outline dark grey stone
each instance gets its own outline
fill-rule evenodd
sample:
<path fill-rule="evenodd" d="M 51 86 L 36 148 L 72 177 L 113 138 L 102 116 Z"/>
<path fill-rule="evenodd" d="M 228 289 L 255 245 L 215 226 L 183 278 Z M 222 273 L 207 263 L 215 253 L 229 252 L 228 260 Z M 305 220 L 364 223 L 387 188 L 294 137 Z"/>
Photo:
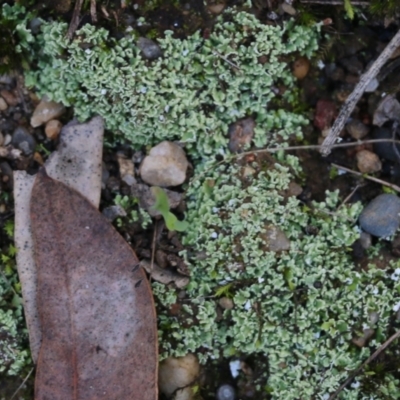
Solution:
<path fill-rule="evenodd" d="M 387 160 L 396 162 L 400 162 L 400 159 L 397 153 L 400 154 L 400 145 L 398 144 L 395 145 L 397 152 L 394 148 L 393 143 L 387 142 L 383 142 L 381 143 L 374 143 L 374 151 L 379 157 Z M 392 133 L 390 129 L 384 128 L 375 128 L 372 135 L 374 139 L 392 139 Z"/>
<path fill-rule="evenodd" d="M 400 219 L 399 215 L 400 211 L 400 198 L 393 194 L 382 194 L 373 199 L 364 209 L 359 217 L 359 221 L 362 229 L 366 232 L 377 237 L 387 237 L 393 235 L 399 227 L 400 223 Z"/>
<path fill-rule="evenodd" d="M 22 127 L 17 127 L 13 132 L 11 144 L 16 148 L 20 149 L 25 155 L 29 155 L 34 151 L 36 143 L 35 140 L 31 134 L 30 134 L 26 128 Z"/>

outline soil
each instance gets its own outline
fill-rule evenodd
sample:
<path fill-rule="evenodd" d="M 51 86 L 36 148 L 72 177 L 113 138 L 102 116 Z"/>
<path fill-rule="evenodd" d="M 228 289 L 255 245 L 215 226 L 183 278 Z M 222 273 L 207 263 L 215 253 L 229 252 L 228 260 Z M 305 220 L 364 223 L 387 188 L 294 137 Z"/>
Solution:
<path fill-rule="evenodd" d="M 308 20 L 332 19 L 323 29 L 327 36 L 323 39 L 319 55 L 312 60 L 310 69 L 305 77 L 298 82 L 303 94 L 301 107 L 309 118 L 310 124 L 305 128 L 303 145 L 321 143 L 322 133 L 317 121 L 319 117 L 330 119 L 326 124 L 331 124 L 347 96 L 354 88 L 361 74 L 380 53 L 399 27 L 400 20 L 373 16 L 361 7 L 353 21 L 348 18 L 342 7 L 295 2 L 298 24 Z M 13 217 L 12 170 L 25 170 L 31 174 L 36 172 L 42 163 L 57 146 L 57 140 L 47 139 L 43 127 L 32 129 L 28 121 L 38 100 L 34 93 L 24 87 L 21 71 L 15 69 L 9 73 L 10 80 L 0 83 L 0 91 L 5 90 L 15 98 L 15 104 L 0 112 L 0 131 L 6 140 L 18 126 L 25 126 L 36 139 L 35 151 L 18 159 L 0 159 L 0 240 L 2 253 L 6 251 L 13 242 L 3 228 Z M 97 24 L 109 28 L 117 38 L 131 20 L 143 15 L 149 23 L 140 33 L 158 38 L 167 29 L 172 29 L 177 37 L 183 37 L 200 28 L 205 36 L 211 30 L 215 16 L 210 10 L 211 0 L 206 7 L 202 1 L 190 0 L 183 4 L 176 1 L 159 2 L 158 6 L 149 7 L 144 0 L 137 0 L 137 9 L 131 4 L 121 7 L 124 2 L 109 2 L 99 7 Z M 373 145 L 367 145 L 336 149 L 327 157 L 322 157 L 317 151 L 304 149 L 293 151 L 300 159 L 304 173 L 302 191 L 299 197 L 306 205 L 314 200 L 323 201 L 326 190 L 339 190 L 341 198 L 349 202 L 361 201 L 365 204 L 382 192 L 382 185 L 352 174 L 333 176 L 332 162 L 357 171 L 356 153 L 363 148 L 374 150 Z M 151 258 L 151 250 L 154 237 L 158 257 L 184 273 L 186 267 L 177 254 L 183 249 L 178 237 L 170 234 L 161 220 L 144 230 L 137 224 L 130 223 L 127 217 L 116 227 L 132 246 L 140 258 Z M 213 399 L 219 385 L 228 383 L 236 387 L 240 398 L 262 398 L 254 391 L 255 384 L 268 367 L 268 361 L 259 356 L 244 360 L 252 371 L 251 377 L 242 379 L 239 384 L 232 379 L 227 361 L 215 362 L 205 367 L 201 382 L 201 394 L 204 399 Z M 387 64 L 381 73 L 379 91 L 371 93 L 366 93 L 358 103 L 351 117 L 361 121 L 370 129 L 376 106 L 382 93 L 389 92 L 396 96 L 399 89 L 398 80 L 400 57 Z M 117 157 L 117 153 L 123 153 L 130 159 L 134 154 L 127 143 L 119 143 L 112 148 L 105 147 L 103 158 L 109 177 L 102 192 L 101 210 L 112 204 L 117 194 L 130 195 L 130 189 L 120 178 Z M 73 8 L 70 1 L 54 2 L 48 0 L 36 3 L 35 7 L 41 7 L 40 15 L 45 18 L 57 16 L 70 22 Z M 279 1 L 271 0 L 266 2 L 255 1 L 252 11 L 268 24 L 273 22 L 268 18 L 271 12 L 277 12 L 278 22 L 290 17 L 286 14 L 279 14 Z M 387 182 L 400 185 L 400 158 L 393 161 L 382 159 L 383 168 L 375 176 Z M 10 398 L 29 372 L 29 367 L 19 376 L 11 377 L 0 374 L 0 398 Z M 27 399 L 33 398 L 33 373 L 16 397 Z M 334 110 L 330 117 L 316 114 L 321 100 Z M 384 369 L 393 367 L 392 360 L 383 356 L 377 362 Z M 355 261 L 361 264 L 365 261 L 363 251 L 359 252 L 355 246 L 354 253 Z M 382 252 L 386 258 L 394 257 L 389 242 Z M 81 24 L 91 20 L 90 10 L 83 10 Z M 355 140 L 344 130 L 341 135 L 344 144 Z M 69 110 L 60 121 L 66 124 L 71 118 L 74 110 Z M 385 126 L 391 129 L 394 121 L 388 121 Z M 319 69 L 318 60 L 325 64 L 325 68 Z M 238 4 L 242 2 L 231 0 L 227 5 Z M 370 132 L 363 140 L 371 139 Z M 179 313 L 180 305 L 173 311 Z"/>

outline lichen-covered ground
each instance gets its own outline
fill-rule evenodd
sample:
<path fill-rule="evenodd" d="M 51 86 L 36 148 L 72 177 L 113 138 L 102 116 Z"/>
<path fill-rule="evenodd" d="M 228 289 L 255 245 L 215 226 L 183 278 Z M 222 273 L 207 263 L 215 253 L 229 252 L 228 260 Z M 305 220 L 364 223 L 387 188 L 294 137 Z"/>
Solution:
<path fill-rule="evenodd" d="M 49 7 L 40 12 L 46 20 L 39 25 L 34 16 L 35 7 L 6 9 L 1 30 L 14 33 L 10 42 L 22 50 L 22 61 L 27 70 L 16 70 L 0 80 L 0 94 L 7 104 L 0 112 L 0 134 L 14 138 L 17 126 L 28 127 L 36 145 L 19 159 L 0 159 L 1 180 L 0 203 L 1 246 L 0 305 L 0 398 L 9 398 L 31 370 L 15 266 L 12 236 L 13 225 L 12 170 L 21 169 L 33 173 L 58 143 L 46 137 L 43 127 L 32 129 L 28 123 L 39 96 L 46 94 L 70 108 L 61 119 L 64 124 L 74 115 L 83 120 L 96 113 L 104 116 L 107 128 L 104 152 L 104 176 L 101 209 L 118 204 L 128 213 L 113 222 L 142 259 L 150 259 L 154 247 L 157 261 L 168 269 L 190 276 L 190 284 L 184 288 L 153 282 L 153 290 L 157 302 L 161 358 L 195 353 L 204 367 L 195 387 L 197 399 L 213 399 L 220 384 L 232 384 L 239 399 L 328 399 L 361 363 L 399 328 L 398 305 L 399 299 L 397 236 L 384 240 L 373 238 L 370 246 L 360 243 L 357 219 L 363 205 L 384 191 L 381 185 L 351 174 L 341 175 L 331 162 L 357 170 L 357 147 L 336 149 L 327 159 L 308 149 L 284 150 L 289 145 L 317 144 L 367 66 L 378 55 L 398 27 L 394 13 L 391 21 L 363 9 L 356 9 L 353 21 L 342 8 L 295 4 L 296 18 L 277 1 L 267 5 L 255 3 L 251 7 L 238 3 L 235 9 L 197 2 L 154 4 L 137 1 L 122 8 L 117 4 L 106 5 L 99 13 L 101 31 L 85 24 L 71 44 L 64 38 L 70 14 Z M 186 232 L 171 234 L 161 220 L 152 220 L 138 205 L 128 184 L 121 179 L 121 155 L 132 162 L 135 172 L 148 149 L 163 140 L 180 140 L 193 167 L 183 185 L 174 189 L 186 199 L 174 213 L 190 223 Z M 396 341 L 338 394 L 341 399 L 399 399 L 398 345 Z M 363 139 L 372 138 L 372 118 L 383 92 L 397 93 L 397 57 L 381 71 L 378 88 L 364 95 L 351 116 L 370 131 Z M 229 137 L 233 125 L 247 117 L 255 125 L 251 143 L 239 148 Z M 138 35 L 158 40 L 163 56 L 154 60 L 144 59 L 135 43 Z M 398 159 L 380 156 L 384 167 L 374 175 L 388 182 L 398 182 Z M 33 373 L 18 397 L 31 400 Z M 239 377 L 233 377 L 228 363 L 238 360 L 242 361 Z M 342 132 L 344 142 L 354 141 L 354 133 Z M 280 147 L 281 151 L 254 153 L 255 150 Z M 82 22 L 90 22 L 90 10 L 86 10 Z M 66 22 L 51 22 L 55 14 Z M 362 148 L 377 151 L 369 143 Z"/>

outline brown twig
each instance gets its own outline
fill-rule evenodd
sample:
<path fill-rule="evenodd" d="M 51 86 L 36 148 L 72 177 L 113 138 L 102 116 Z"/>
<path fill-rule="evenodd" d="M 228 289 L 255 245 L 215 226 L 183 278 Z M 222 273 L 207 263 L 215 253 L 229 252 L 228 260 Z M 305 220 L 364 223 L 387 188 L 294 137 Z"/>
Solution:
<path fill-rule="evenodd" d="M 395 340 L 400 337 L 400 330 L 394 334 L 387 340 L 359 367 L 352 373 L 349 377 L 329 398 L 329 400 L 334 400 L 347 385 L 364 369 L 366 365 L 367 365 L 372 361 L 384 350 Z"/>
<path fill-rule="evenodd" d="M 400 187 L 396 185 L 386 182 L 382 180 L 362 173 L 339 165 L 334 163 L 330 164 L 337 168 L 355 175 L 357 176 L 361 176 L 364 178 L 377 183 L 381 184 L 390 188 L 398 192 L 400 192 Z"/>
<path fill-rule="evenodd" d="M 26 382 L 28 380 L 34 369 L 33 367 L 29 372 L 28 374 L 20 385 L 11 397 L 10 400 L 13 400 L 17 394 L 21 389 Z"/>
<path fill-rule="evenodd" d="M 387 61 L 393 53 L 400 45 L 400 29 L 367 71 L 360 78 L 359 82 L 344 104 L 329 133 L 322 144 L 320 152 L 325 156 L 329 154 L 338 137 L 355 106 L 363 94 L 371 80 L 376 77 L 382 67 Z"/>
<path fill-rule="evenodd" d="M 76 0 L 72 18 L 69 26 L 67 34 L 67 38 L 71 41 L 72 39 L 80 21 L 80 14 L 84 0 Z"/>
<path fill-rule="evenodd" d="M 190 184 L 191 184 L 212 169 L 220 165 L 233 160 L 237 158 L 242 157 L 247 155 L 258 154 L 267 152 L 271 153 L 275 153 L 279 151 L 306 150 L 320 150 L 322 145 L 301 145 L 297 146 L 279 147 L 262 149 L 250 151 L 245 152 L 229 156 L 221 161 L 220 161 L 208 168 L 200 174 L 196 176 L 191 180 Z M 364 144 L 382 143 L 387 142 L 400 144 L 400 140 L 386 139 L 373 139 L 369 140 L 347 143 L 334 144 L 332 147 L 337 148 L 349 147 L 360 146 Z"/>
<path fill-rule="evenodd" d="M 91 18 L 93 23 L 97 23 L 97 19 L 96 4 L 96 0 L 90 0 L 90 10 Z"/>

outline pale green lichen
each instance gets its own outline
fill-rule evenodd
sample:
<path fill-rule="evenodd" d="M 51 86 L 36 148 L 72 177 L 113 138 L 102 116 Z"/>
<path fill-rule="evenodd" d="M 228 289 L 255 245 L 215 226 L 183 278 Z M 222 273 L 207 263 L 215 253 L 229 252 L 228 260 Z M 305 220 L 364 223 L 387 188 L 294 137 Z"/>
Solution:
<path fill-rule="evenodd" d="M 255 117 L 256 123 L 254 143 L 259 147 L 273 142 L 280 136 L 286 140 L 290 134 L 301 135 L 301 125 L 308 123 L 304 117 L 290 111 L 287 105 L 295 100 L 295 79 L 290 70 L 289 62 L 298 54 L 310 56 L 316 50 L 319 26 L 309 28 L 288 23 L 282 27 L 262 24 L 251 14 L 229 10 L 219 18 L 209 38 L 203 38 L 198 32 L 184 40 L 173 38 L 172 32 L 167 31 L 164 38 L 158 40 L 164 55 L 152 62 L 142 59 L 133 34 L 118 41 L 111 38 L 106 30 L 87 25 L 77 32 L 74 40 L 70 43 L 66 37 L 67 25 L 62 23 L 42 23 L 42 33 L 35 37 L 38 61 L 37 68 L 26 73 L 26 84 L 35 87 L 39 93 L 73 107 L 77 117 L 83 121 L 93 114 L 103 115 L 108 128 L 116 133 L 120 133 L 136 147 L 157 143 L 162 140 L 179 140 L 185 143 L 187 151 L 195 156 L 211 155 L 226 148 L 228 126 L 240 118 L 251 115 Z M 279 87 L 286 87 L 284 93 L 280 95 Z"/>
<path fill-rule="evenodd" d="M 23 368 L 30 364 L 30 353 L 28 343 L 28 337 L 23 316 L 23 311 L 20 290 L 20 286 L 15 268 L 15 264 L 13 247 L 11 246 L 7 253 L 1 254 L 0 271 L 0 374 L 15 375 L 20 373 Z"/>
<path fill-rule="evenodd" d="M 352 370 L 356 369 L 387 336 L 389 321 L 393 316 L 393 309 L 400 299 L 400 284 L 389 277 L 393 270 L 400 267 L 400 262 L 390 264 L 385 271 L 372 265 L 366 270 L 356 267 L 352 261 L 350 247 L 359 235 L 356 224 L 361 205 L 338 207 L 338 192 L 328 193 L 324 203 L 314 203 L 309 210 L 294 197 L 285 197 L 284 193 L 293 177 L 290 167 L 276 161 L 275 166 L 243 179 L 243 166 L 221 166 L 205 175 L 202 181 L 195 181 L 188 191 L 188 210 L 186 218 L 191 229 L 181 237 L 188 248 L 187 256 L 191 272 L 191 280 L 184 299 L 183 317 L 170 315 L 164 303 L 168 297 L 170 305 L 177 293 L 172 289 L 156 290 L 155 294 L 159 299 L 160 341 L 164 356 L 171 355 L 180 356 L 194 351 L 202 362 L 223 357 L 244 357 L 260 353 L 267 356 L 269 368 L 265 390 L 275 399 L 325 399 L 336 390 Z M 266 250 L 263 234 L 269 225 L 279 226 L 290 241 L 290 250 L 279 253 Z M 217 290 L 227 284 L 231 284 L 229 291 L 233 295 L 234 309 L 223 311 L 223 318 L 218 318 Z M 364 385 L 371 377 L 360 376 L 360 387 L 344 389 L 340 398 L 345 399 L 365 398 Z M 377 332 L 369 345 L 359 349 L 351 340 L 369 326 Z M 392 386 L 399 383 L 388 373 L 387 378 L 390 384 L 380 384 L 373 392 L 377 399 L 385 398 L 384 391 L 393 392 Z M 372 312 L 379 315 L 378 322 L 371 321 Z M 255 171 L 260 166 L 253 165 Z"/>

